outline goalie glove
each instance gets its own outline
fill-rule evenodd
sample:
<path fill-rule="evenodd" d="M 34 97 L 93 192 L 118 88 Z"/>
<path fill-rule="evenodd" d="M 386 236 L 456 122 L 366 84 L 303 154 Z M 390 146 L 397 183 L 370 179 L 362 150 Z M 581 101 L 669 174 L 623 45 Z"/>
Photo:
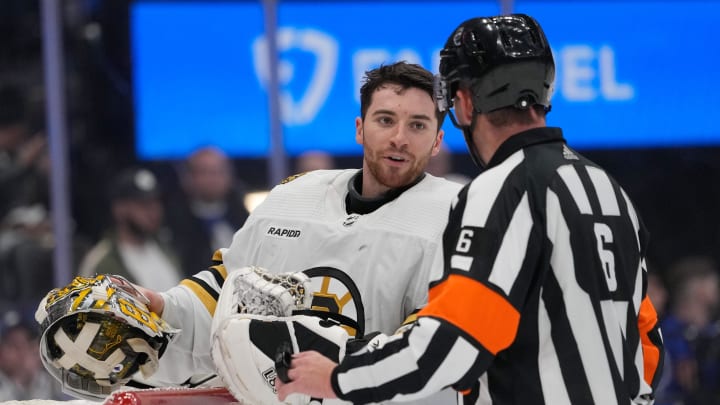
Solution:
<path fill-rule="evenodd" d="M 114 390 L 126 384 L 136 372 L 140 371 L 145 378 L 157 371 L 158 359 L 178 330 L 173 328 L 146 307 L 147 299 L 130 283 L 120 276 L 99 275 L 94 278 L 76 277 L 67 287 L 54 289 L 47 294 L 38 306 L 35 317 L 40 326 L 40 352 L 43 365 L 61 384 L 65 392 L 73 396 L 94 400 L 102 400 Z"/>
<path fill-rule="evenodd" d="M 291 315 L 295 310 L 302 310 L 310 308 L 312 302 L 311 285 L 310 278 L 303 273 L 285 273 L 273 274 L 260 267 L 253 266 L 242 268 L 229 273 L 224 283 L 213 315 L 214 319 L 222 319 L 230 315 L 241 313 L 249 314 L 272 315 L 282 317 Z"/>
<path fill-rule="evenodd" d="M 305 395 L 297 394 L 290 395 L 284 402 L 278 400 L 275 385 L 277 376 L 276 363 L 284 353 L 280 351 L 285 347 L 291 348 L 293 353 L 309 350 L 316 350 L 337 363 L 344 357 L 348 335 L 345 329 L 333 322 L 312 316 L 299 315 L 283 318 L 268 316 L 244 314 L 235 314 L 213 324 L 212 337 L 212 356 L 218 374 L 238 401 L 242 403 L 270 405 L 279 404 L 288 404 L 297 405 L 310 403 L 311 398 Z"/>
<path fill-rule="evenodd" d="M 295 311 L 309 308 L 312 300 L 310 279 L 303 273 L 289 273 L 273 274 L 260 267 L 250 266 L 229 272 L 218 299 L 212 322 L 212 355 L 218 374 L 226 383 L 229 389 L 239 400 L 243 398 L 249 403 L 267 403 L 258 400 L 264 394 L 271 396 L 273 403 L 278 403 L 274 393 L 275 370 L 270 364 L 260 372 L 267 372 L 266 375 L 254 376 L 258 369 L 266 365 L 263 360 L 274 362 L 275 353 L 269 353 L 269 358 L 262 357 L 252 360 L 255 353 L 249 349 L 250 339 L 246 336 L 243 345 L 227 336 L 238 331 L 237 323 L 241 316 L 261 315 L 267 318 L 268 316 L 283 317 L 289 316 Z M 250 376 L 259 377 L 255 384 L 264 383 L 264 391 L 252 395 L 241 383 Z M 236 369 L 246 371 L 247 375 L 242 378 L 236 376 Z M 241 345 L 246 346 L 239 355 Z"/>

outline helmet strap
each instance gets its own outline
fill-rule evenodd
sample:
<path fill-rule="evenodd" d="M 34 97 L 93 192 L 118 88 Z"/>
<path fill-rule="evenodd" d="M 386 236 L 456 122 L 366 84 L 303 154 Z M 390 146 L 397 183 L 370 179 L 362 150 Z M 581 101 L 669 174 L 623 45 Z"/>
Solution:
<path fill-rule="evenodd" d="M 460 125 L 456 119 L 452 110 L 448 110 L 448 115 L 454 126 L 462 131 L 464 136 L 465 141 L 472 160 L 477 167 L 482 170 L 484 169 L 486 165 L 481 159 L 476 146 L 473 140 L 473 136 L 472 135 L 477 122 L 477 118 L 480 112 L 474 110 L 470 126 Z"/>

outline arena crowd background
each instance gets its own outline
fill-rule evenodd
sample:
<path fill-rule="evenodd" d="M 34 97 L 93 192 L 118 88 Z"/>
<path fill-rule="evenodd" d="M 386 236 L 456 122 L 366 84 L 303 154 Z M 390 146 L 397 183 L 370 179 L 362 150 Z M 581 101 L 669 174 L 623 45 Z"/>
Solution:
<path fill-rule="evenodd" d="M 720 49 L 713 26 L 720 18 L 720 2 L 695 0 L 629 1 L 606 0 L 422 1 L 321 1 L 45 0 L 0 0 L 0 88 L 13 87 L 0 104 L 0 128 L 20 117 L 27 139 L 53 139 L 49 95 L 54 85 L 61 84 L 58 100 L 65 114 L 58 120 L 64 133 L 62 148 L 48 149 L 46 157 L 63 156 L 71 242 L 67 244 L 71 272 L 76 269 L 84 252 L 101 238 L 110 225 L 108 184 L 122 168 L 140 165 L 151 169 L 161 181 L 169 205 L 180 188 L 177 167 L 196 147 L 219 146 L 232 160 L 238 189 L 244 192 L 267 189 L 294 171 L 305 151 L 324 151 L 332 157 L 336 168 L 360 167 L 362 150 L 354 143 L 354 117 L 359 114 L 358 81 L 364 71 L 383 62 L 405 59 L 437 71 L 437 54 L 450 30 L 463 20 L 472 16 L 514 12 L 530 13 L 541 22 L 554 49 L 558 68 L 553 108 L 547 123 L 563 127 L 568 141 L 615 176 L 635 202 L 651 234 L 648 259 L 651 272 L 666 285 L 670 298 L 679 277 L 673 269 L 687 258 L 703 258 L 716 271 L 720 255 L 720 128 L 714 115 L 718 109 Z M 47 216 L 41 246 L 44 256 L 32 249 L 19 260 L 32 271 L 19 274 L 17 268 L 0 262 L 2 316 L 18 306 L 23 313 L 63 277 L 54 276 L 58 222 Z M 53 213 L 52 174 L 62 168 L 50 159 L 28 182 L 1 187 L 2 231 L 36 220 L 38 204 Z M 476 170 L 466 153 L 461 134 L 448 124 L 446 137 L 453 173 L 474 177 Z M 52 36 L 60 52 L 50 60 L 42 20 L 57 22 L 61 36 Z M 18 194 L 28 194 L 27 209 L 8 216 Z M 19 152 L 3 141 L 0 152 L 12 157 Z M 59 67 L 60 81 L 50 84 L 48 71 Z M 58 15 L 46 14 L 53 7 Z"/>

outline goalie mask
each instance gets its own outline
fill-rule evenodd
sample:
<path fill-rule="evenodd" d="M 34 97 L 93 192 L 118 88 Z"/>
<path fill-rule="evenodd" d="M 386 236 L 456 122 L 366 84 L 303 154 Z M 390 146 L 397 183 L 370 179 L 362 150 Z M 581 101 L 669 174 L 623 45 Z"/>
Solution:
<path fill-rule="evenodd" d="M 114 390 L 127 383 L 138 370 L 147 378 L 156 371 L 159 359 L 170 340 L 178 332 L 155 314 L 150 312 L 146 305 L 147 300 L 131 283 L 119 276 L 100 275 L 94 278 L 76 277 L 68 286 L 50 291 L 39 305 L 35 317 L 41 328 L 40 352 L 43 365 L 62 385 L 64 391 L 71 395 L 93 400 L 103 399 Z"/>

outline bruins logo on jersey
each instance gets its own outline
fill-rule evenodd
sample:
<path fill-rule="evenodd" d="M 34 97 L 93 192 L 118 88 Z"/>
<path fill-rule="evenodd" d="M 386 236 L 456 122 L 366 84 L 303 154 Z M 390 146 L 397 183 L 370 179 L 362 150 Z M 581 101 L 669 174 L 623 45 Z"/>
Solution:
<path fill-rule="evenodd" d="M 365 321 L 364 308 L 360 292 L 353 280 L 344 272 L 338 269 L 330 267 L 317 267 L 302 271 L 311 278 L 313 289 L 313 298 L 310 312 L 315 315 L 327 318 L 338 323 L 347 331 L 349 335 L 358 338 L 362 338 L 365 330 Z"/>
<path fill-rule="evenodd" d="M 290 182 L 308 173 L 309 172 L 303 172 L 289 176 L 284 179 L 280 181 L 280 184 L 285 184 Z"/>

